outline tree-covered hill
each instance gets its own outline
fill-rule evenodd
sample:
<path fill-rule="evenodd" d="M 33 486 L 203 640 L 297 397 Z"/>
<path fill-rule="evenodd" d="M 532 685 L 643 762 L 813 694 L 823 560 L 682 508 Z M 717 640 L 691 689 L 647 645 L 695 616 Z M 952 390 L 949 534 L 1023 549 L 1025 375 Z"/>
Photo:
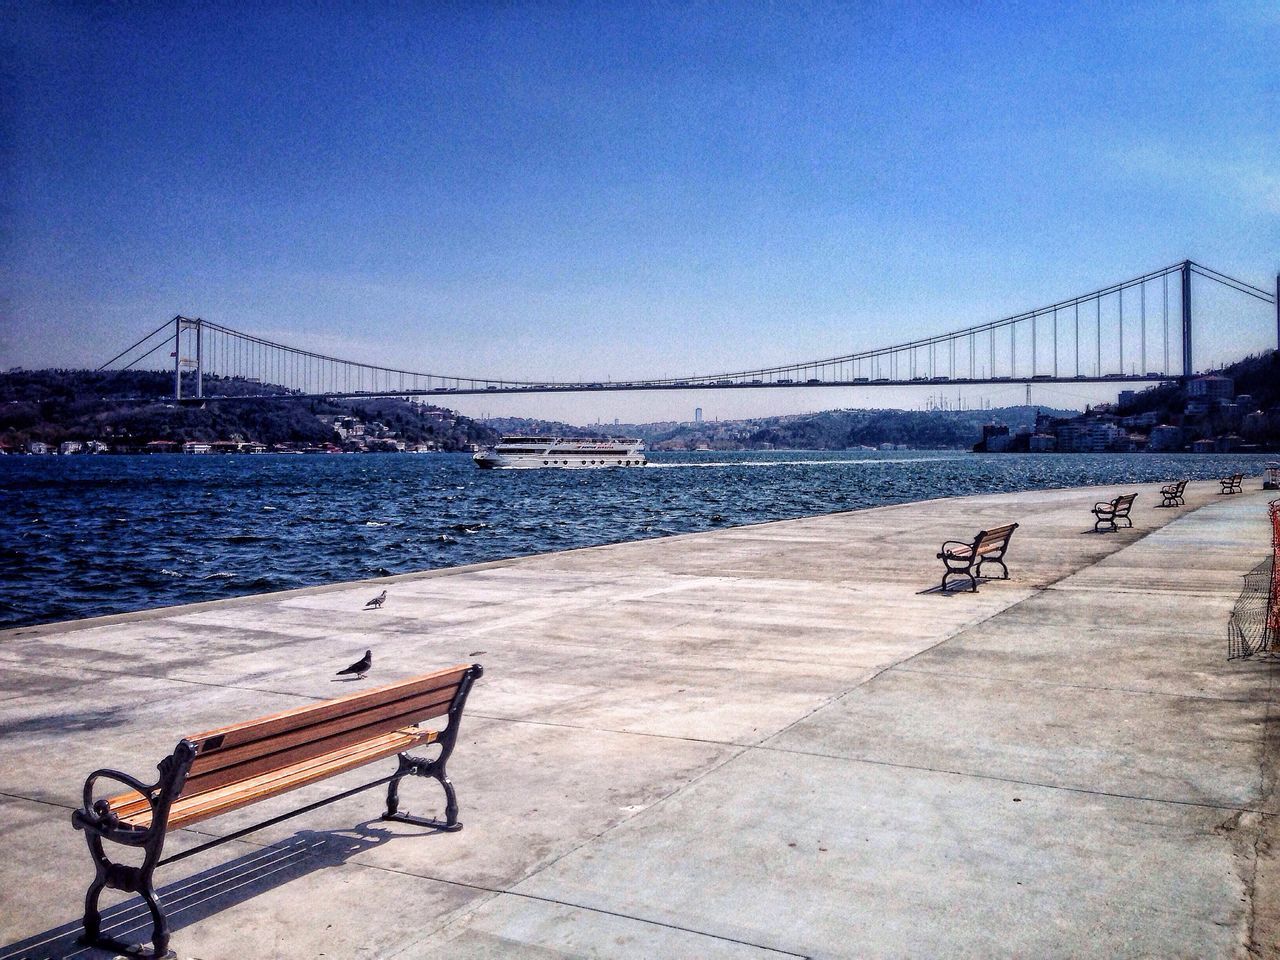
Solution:
<path fill-rule="evenodd" d="M 286 388 L 231 378 L 205 377 L 205 393 L 228 397 L 267 393 L 278 395 L 281 399 L 257 399 L 172 402 L 173 375 L 148 371 L 12 370 L 0 375 L 0 445 L 22 450 L 31 440 L 54 444 L 69 440 L 98 440 L 115 448 L 137 449 L 152 441 L 244 441 L 272 445 L 351 445 L 334 427 L 335 418 L 351 418 L 363 424 L 380 423 L 379 435 L 412 444 L 429 443 L 442 450 L 464 450 L 474 443 L 490 443 L 498 436 L 495 430 L 443 408 L 396 398 L 333 401 L 291 398 Z"/>
<path fill-rule="evenodd" d="M 750 419 L 677 423 L 623 424 L 585 428 L 555 422 L 517 418 L 486 421 L 505 434 L 541 434 L 577 436 L 606 434 L 636 436 L 645 439 L 652 449 L 692 450 L 702 448 L 721 450 L 781 449 L 843 450 L 889 443 L 919 449 L 970 448 L 982 433 L 982 425 L 994 421 L 1008 424 L 1011 429 L 1030 428 L 1038 412 L 1070 417 L 1077 411 L 1060 411 L 1028 406 L 1018 406 L 988 410 L 944 411 L 910 411 L 890 409 L 854 409 Z"/>

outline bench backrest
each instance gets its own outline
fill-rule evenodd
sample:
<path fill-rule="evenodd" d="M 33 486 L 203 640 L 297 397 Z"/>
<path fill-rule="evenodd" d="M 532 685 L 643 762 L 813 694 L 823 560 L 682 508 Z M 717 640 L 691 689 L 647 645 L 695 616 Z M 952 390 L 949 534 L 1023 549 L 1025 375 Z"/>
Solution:
<path fill-rule="evenodd" d="M 447 715 L 472 667 L 464 664 L 366 691 L 292 709 L 187 737 L 197 750 L 180 796 L 209 791 L 328 753 L 404 727 Z"/>
<path fill-rule="evenodd" d="M 986 553 L 1004 549 L 1008 542 L 1013 532 L 1020 524 L 1013 523 L 980 532 L 974 542 L 973 549 L 975 554 Z"/>

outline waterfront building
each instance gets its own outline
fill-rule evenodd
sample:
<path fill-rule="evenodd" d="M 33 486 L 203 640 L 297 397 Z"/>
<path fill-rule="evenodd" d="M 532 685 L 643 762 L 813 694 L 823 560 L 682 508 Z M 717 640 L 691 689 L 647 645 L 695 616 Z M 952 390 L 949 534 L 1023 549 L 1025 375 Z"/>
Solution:
<path fill-rule="evenodd" d="M 80 441 L 64 441 L 59 446 L 58 450 L 59 454 L 66 455 L 76 454 L 81 452 L 84 444 Z"/>
<path fill-rule="evenodd" d="M 1245 437 L 1257 438 L 1266 433 L 1268 424 L 1268 417 L 1262 410 L 1255 410 L 1245 416 L 1242 420 L 1242 432 Z"/>
<path fill-rule="evenodd" d="M 1011 443 L 1010 430 L 1006 424 L 983 424 L 982 431 L 982 438 L 975 447 L 975 452 L 1008 452 Z"/>
<path fill-rule="evenodd" d="M 1048 434 L 1032 434 L 1029 440 L 1029 451 L 1035 453 L 1041 453 L 1054 452 L 1057 447 L 1057 440 L 1056 436 Z"/>
<path fill-rule="evenodd" d="M 193 441 L 188 441 L 182 444 L 182 453 L 187 454 L 210 454 L 212 451 L 212 445 L 208 443 Z"/>
<path fill-rule="evenodd" d="M 28 453 L 38 455 L 47 455 L 49 452 L 49 446 L 43 442 L 37 441 L 30 441 L 26 444 Z"/>
<path fill-rule="evenodd" d="M 1058 450 L 1062 452 L 1085 452 L 1126 451 L 1132 449 L 1132 445 L 1126 432 L 1110 418 L 1090 420 L 1079 420 L 1069 421 L 1059 425 L 1056 432 Z"/>
<path fill-rule="evenodd" d="M 1182 429 L 1177 426 L 1164 424 L 1155 427 L 1150 431 L 1148 449 L 1153 452 L 1182 450 L 1183 444 Z"/>
<path fill-rule="evenodd" d="M 1120 422 L 1122 427 L 1129 428 L 1153 427 L 1159 423 L 1159 414 L 1155 411 L 1149 411 L 1143 413 L 1124 417 Z"/>
<path fill-rule="evenodd" d="M 1191 452 L 1196 453 L 1211 453 L 1215 452 L 1216 442 L 1214 439 L 1200 439 L 1194 441 L 1191 446 Z"/>
<path fill-rule="evenodd" d="M 1234 396 L 1234 384 L 1231 378 L 1218 375 L 1211 375 L 1193 379 L 1188 385 L 1187 390 L 1188 397 L 1195 398 L 1206 398 L 1212 401 L 1230 401 Z"/>

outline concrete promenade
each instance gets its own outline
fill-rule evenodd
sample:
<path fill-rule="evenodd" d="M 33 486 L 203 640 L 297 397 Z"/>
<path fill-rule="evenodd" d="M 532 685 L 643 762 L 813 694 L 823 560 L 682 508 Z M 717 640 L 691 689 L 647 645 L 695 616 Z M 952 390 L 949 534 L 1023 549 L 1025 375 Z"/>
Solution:
<path fill-rule="evenodd" d="M 466 829 L 446 835 L 379 821 L 382 793 L 367 792 L 159 870 L 157 877 L 171 912 L 177 956 L 207 959 L 344 958 L 1223 957 L 1277 956 L 1280 930 L 1273 666 L 1226 660 L 1226 622 L 1245 573 L 1268 555 L 1267 495 L 1252 478 L 1241 496 L 1217 496 L 1217 483 L 1192 483 L 1185 508 L 1160 509 L 1154 484 L 940 500 L 547 555 L 386 579 L 0 633 L 0 957 L 108 956 L 74 946 L 91 861 L 69 819 L 86 773 L 107 765 L 146 779 L 182 735 L 352 691 L 332 675 L 371 646 L 376 662 L 367 687 L 462 661 L 484 663 L 450 768 Z M 940 541 L 1018 520 L 1008 559 L 1013 579 L 984 583 L 979 593 L 938 594 Z M 391 760 L 171 835 L 169 853 L 394 770 Z M 1133 530 L 1092 534 L 1093 502 L 1137 490 Z M 440 810 L 434 783 L 405 781 L 405 806 L 418 813 Z M 136 900 L 109 911 L 117 935 L 147 936 Z M 361 609 L 385 585 L 384 609 Z"/>

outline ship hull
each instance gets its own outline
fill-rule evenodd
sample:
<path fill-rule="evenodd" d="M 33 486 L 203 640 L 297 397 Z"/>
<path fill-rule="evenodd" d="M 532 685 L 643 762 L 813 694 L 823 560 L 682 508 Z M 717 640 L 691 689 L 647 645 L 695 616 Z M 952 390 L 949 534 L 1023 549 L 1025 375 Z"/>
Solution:
<path fill-rule="evenodd" d="M 512 470 L 533 469 L 602 469 L 624 467 L 642 467 L 647 463 L 642 442 L 637 440 L 619 441 L 615 440 L 593 441 L 562 438 L 507 438 L 495 447 L 475 453 L 473 459 L 479 468 Z"/>

